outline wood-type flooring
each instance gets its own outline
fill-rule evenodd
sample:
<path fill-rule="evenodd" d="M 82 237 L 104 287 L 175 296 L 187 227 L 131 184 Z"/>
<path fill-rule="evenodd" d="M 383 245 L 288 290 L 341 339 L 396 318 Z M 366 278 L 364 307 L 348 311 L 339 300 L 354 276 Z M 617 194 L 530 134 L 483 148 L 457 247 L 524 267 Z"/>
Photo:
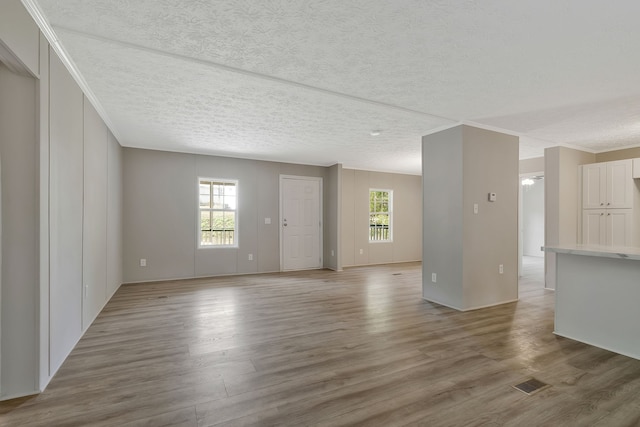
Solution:
<path fill-rule="evenodd" d="M 640 425 L 640 361 L 553 335 L 554 292 L 543 289 L 541 263 L 526 257 L 518 302 L 462 313 L 421 299 L 421 265 L 416 263 L 350 268 L 342 272 L 312 271 L 202 279 L 122 286 L 86 333 L 42 395 L 0 403 L 0 426 L 332 426 L 351 425 L 374 426 L 623 426 Z M 552 386 L 530 396 L 511 387 L 534 376 Z"/>

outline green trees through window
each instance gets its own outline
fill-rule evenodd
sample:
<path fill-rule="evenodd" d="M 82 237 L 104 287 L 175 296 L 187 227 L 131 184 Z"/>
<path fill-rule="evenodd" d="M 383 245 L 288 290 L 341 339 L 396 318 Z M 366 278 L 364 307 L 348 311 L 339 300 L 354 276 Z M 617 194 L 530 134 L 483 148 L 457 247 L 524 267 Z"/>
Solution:
<path fill-rule="evenodd" d="M 369 211 L 369 241 L 392 241 L 392 190 L 387 190 L 371 189 L 369 199 L 370 210 Z"/>
<path fill-rule="evenodd" d="M 237 181 L 199 179 L 199 247 L 222 246 L 235 246 L 237 243 Z"/>

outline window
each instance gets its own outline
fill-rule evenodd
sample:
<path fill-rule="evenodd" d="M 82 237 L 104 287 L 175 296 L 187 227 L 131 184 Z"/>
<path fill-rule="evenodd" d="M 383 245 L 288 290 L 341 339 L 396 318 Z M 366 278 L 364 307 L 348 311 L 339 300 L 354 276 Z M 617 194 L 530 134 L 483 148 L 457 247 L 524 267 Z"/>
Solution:
<path fill-rule="evenodd" d="M 370 204 L 369 225 L 369 242 L 392 241 L 392 190 L 387 190 L 371 189 L 369 200 Z"/>
<path fill-rule="evenodd" d="M 216 179 L 201 179 L 199 181 L 199 223 L 198 236 L 200 248 L 210 247 L 231 246 L 237 246 L 237 181 L 232 181 Z"/>

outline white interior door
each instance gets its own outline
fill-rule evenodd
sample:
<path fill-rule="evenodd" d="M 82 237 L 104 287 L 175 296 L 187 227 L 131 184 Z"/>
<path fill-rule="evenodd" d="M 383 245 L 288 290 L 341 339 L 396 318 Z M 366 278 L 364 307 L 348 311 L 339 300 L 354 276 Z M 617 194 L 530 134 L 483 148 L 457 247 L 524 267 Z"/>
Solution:
<path fill-rule="evenodd" d="M 281 266 L 281 270 L 294 270 L 322 268 L 322 214 L 321 198 L 322 188 L 322 178 L 310 177 L 303 177 L 281 176 L 280 181 Z"/>

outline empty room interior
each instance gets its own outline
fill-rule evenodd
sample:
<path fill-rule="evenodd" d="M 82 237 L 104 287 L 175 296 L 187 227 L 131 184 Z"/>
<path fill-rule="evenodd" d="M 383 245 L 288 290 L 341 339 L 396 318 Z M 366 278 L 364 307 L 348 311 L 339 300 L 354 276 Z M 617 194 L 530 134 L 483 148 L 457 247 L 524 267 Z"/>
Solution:
<path fill-rule="evenodd" d="M 597 2 L 301 1 L 2 0 L 0 14 L 0 426 L 116 426 L 563 425 L 630 426 L 640 424 L 640 135 L 640 3 L 625 0 L 611 5 Z"/>

